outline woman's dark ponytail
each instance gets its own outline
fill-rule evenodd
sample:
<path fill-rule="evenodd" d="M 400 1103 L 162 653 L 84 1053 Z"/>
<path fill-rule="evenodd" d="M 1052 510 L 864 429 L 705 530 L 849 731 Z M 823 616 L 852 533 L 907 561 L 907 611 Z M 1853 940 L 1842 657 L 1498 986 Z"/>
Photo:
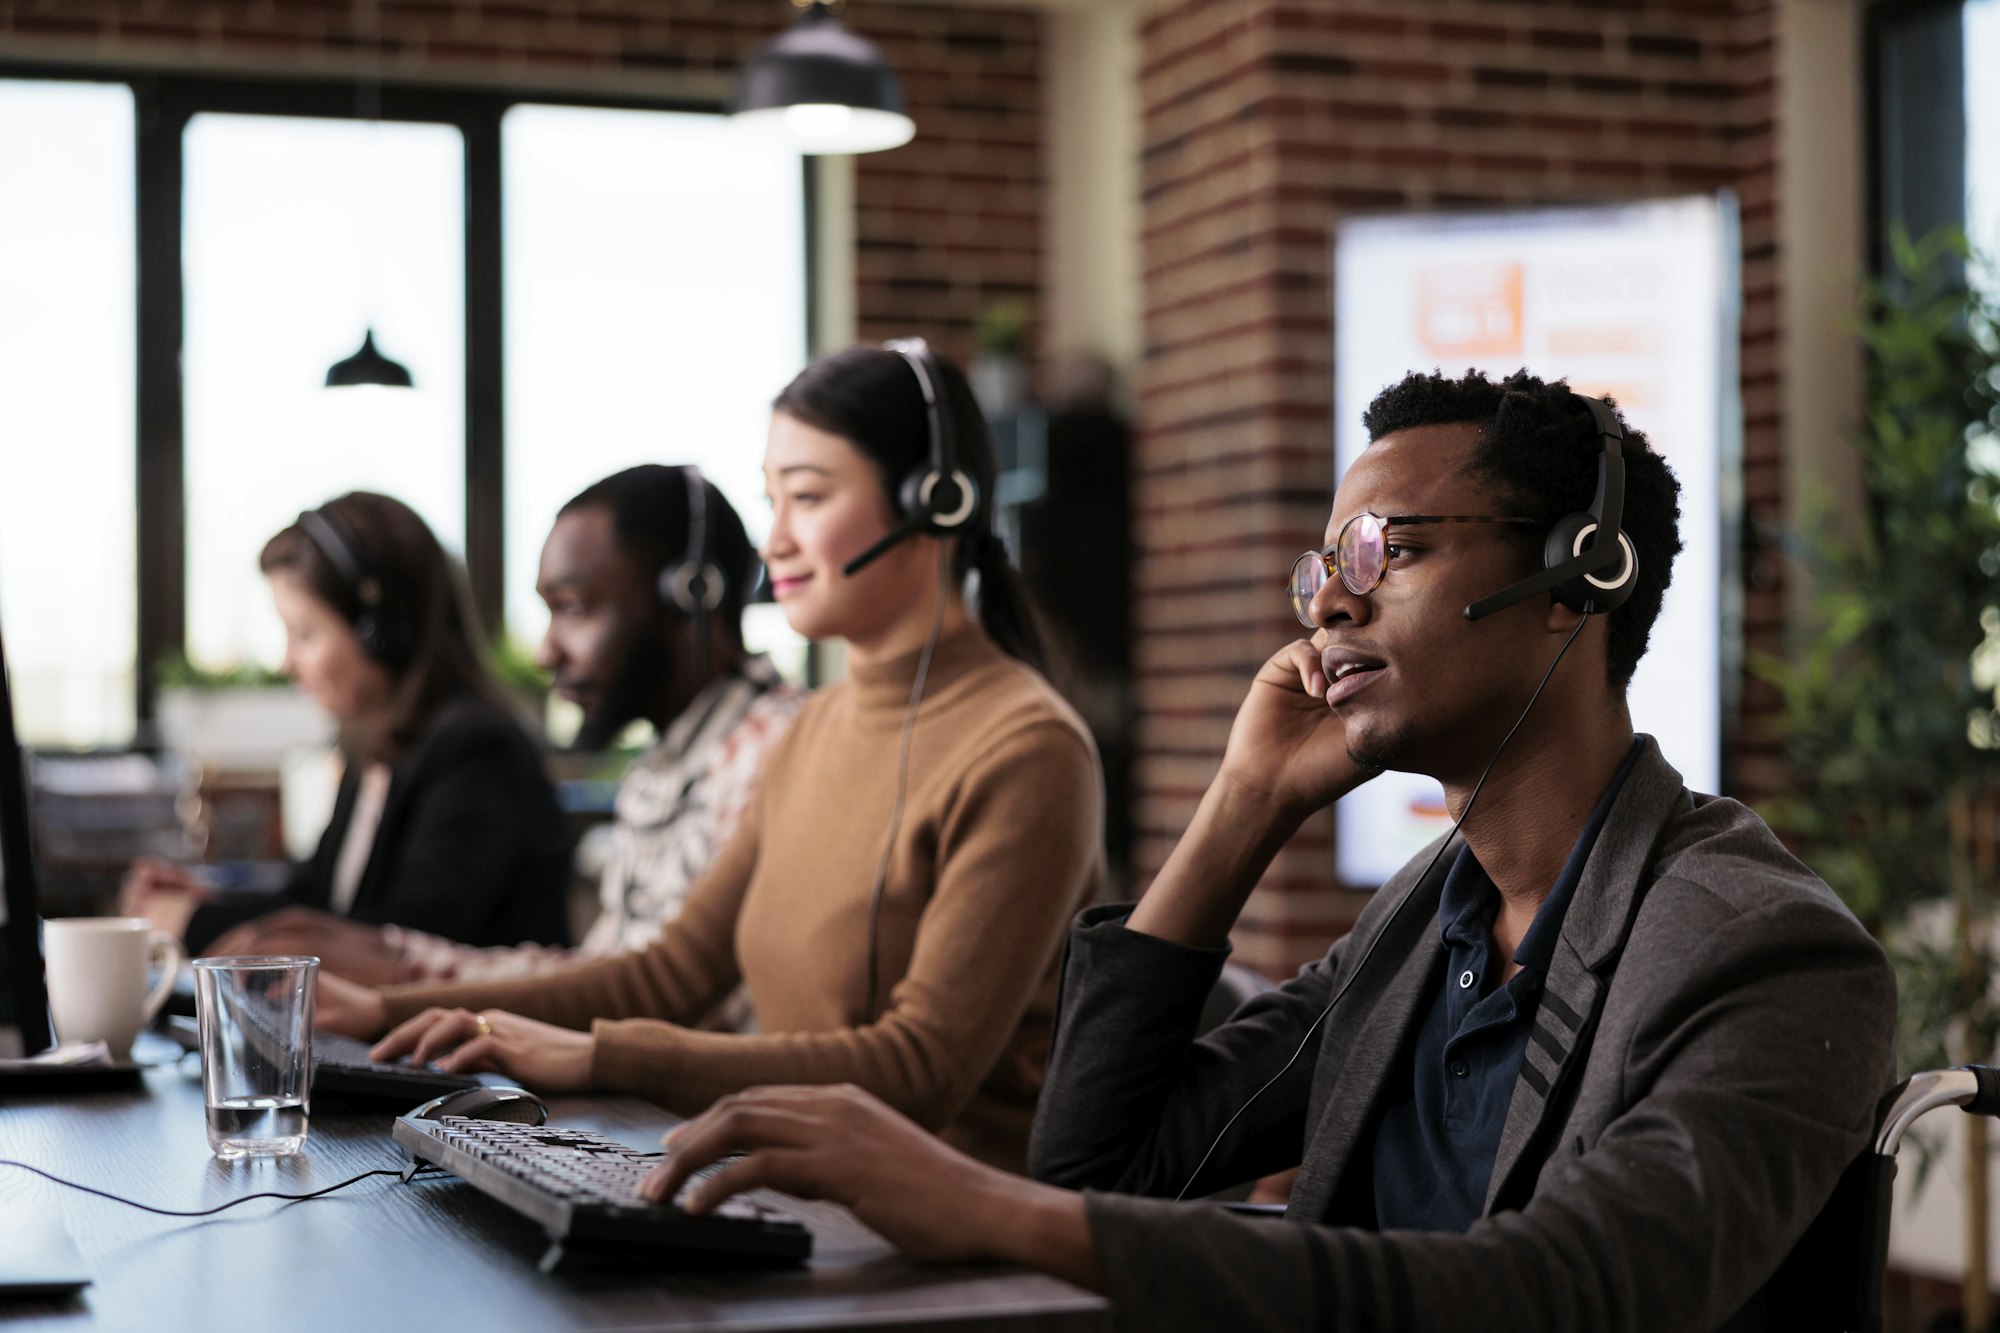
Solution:
<path fill-rule="evenodd" d="M 1048 677 L 1052 669 L 1041 616 L 1021 572 L 1013 565 L 1002 539 L 983 528 L 965 538 L 959 563 L 978 575 L 977 614 L 985 631 L 997 648 Z"/>

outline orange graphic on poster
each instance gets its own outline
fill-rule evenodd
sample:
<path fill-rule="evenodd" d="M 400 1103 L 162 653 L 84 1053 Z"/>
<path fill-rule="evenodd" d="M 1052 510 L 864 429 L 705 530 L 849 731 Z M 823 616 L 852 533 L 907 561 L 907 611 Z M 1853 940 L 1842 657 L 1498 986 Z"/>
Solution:
<path fill-rule="evenodd" d="M 1429 353 L 1442 359 L 1504 357 L 1520 356 L 1523 347 L 1522 322 L 1523 266 L 1517 263 L 1429 267 L 1418 271 L 1418 337 Z"/>

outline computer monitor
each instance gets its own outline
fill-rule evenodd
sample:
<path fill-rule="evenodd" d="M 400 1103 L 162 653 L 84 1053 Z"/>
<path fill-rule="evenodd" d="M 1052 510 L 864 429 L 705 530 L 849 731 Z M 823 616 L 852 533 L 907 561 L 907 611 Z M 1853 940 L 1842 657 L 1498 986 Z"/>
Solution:
<path fill-rule="evenodd" d="M 40 931 L 38 878 L 32 851 L 24 762 L 17 736 L 4 645 L 4 636 L 0 636 L 0 1054 L 36 1054 L 52 1046 Z"/>

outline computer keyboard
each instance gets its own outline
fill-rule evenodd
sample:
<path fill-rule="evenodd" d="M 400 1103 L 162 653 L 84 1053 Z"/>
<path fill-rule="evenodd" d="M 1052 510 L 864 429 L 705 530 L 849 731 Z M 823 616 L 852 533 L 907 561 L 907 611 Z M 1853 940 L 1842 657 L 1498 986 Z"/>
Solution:
<path fill-rule="evenodd" d="M 469 1075 L 446 1073 L 431 1066 L 402 1062 L 380 1062 L 369 1059 L 370 1043 L 322 1030 L 313 1033 L 313 1094 L 379 1100 L 393 1100 L 409 1105 L 449 1092 L 480 1085 L 480 1079 Z"/>
<path fill-rule="evenodd" d="M 592 1131 L 453 1117 L 425 1121 L 406 1116 L 396 1119 L 392 1136 L 412 1158 L 406 1181 L 424 1161 L 442 1168 L 543 1226 L 553 1243 L 539 1265 L 544 1272 L 554 1269 L 567 1247 L 639 1247 L 745 1260 L 802 1262 L 811 1255 L 812 1233 L 766 1191 L 752 1190 L 699 1217 L 640 1197 L 637 1185 L 660 1160 Z"/>
<path fill-rule="evenodd" d="M 406 1107 L 445 1093 L 481 1085 L 476 1076 L 446 1073 L 430 1065 L 371 1060 L 367 1042 L 321 1030 L 313 1033 L 313 1094 L 359 1100 L 390 1101 Z M 194 1019 L 176 1015 L 166 1018 L 159 1030 L 189 1053 L 200 1051 L 198 1027 Z M 273 1047 L 281 1040 L 268 1023 L 252 1012 L 246 1018 Z"/>

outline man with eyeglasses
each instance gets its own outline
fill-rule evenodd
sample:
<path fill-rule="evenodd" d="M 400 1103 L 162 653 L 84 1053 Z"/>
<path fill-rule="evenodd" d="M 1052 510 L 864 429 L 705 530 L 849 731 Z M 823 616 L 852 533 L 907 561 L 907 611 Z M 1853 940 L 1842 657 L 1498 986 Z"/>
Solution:
<path fill-rule="evenodd" d="M 1195 820 L 1137 906 L 1088 909 L 1071 932 L 1054 1048 L 1031 1153 L 1039 1185 L 991 1172 L 934 1143 L 858 1089 L 762 1089 L 730 1098 L 679 1131 L 651 1187 L 662 1195 L 725 1152 L 749 1154 L 693 1191 L 697 1210 L 754 1184 L 834 1198 L 919 1256 L 1022 1262 L 1110 1294 L 1121 1329 L 1688 1329 L 1796 1326 L 1798 1290 L 1773 1275 L 1867 1139 L 1893 1064 L 1894 982 L 1882 952 L 1832 894 L 1741 804 L 1688 792 L 1652 738 L 1634 734 L 1624 698 L 1679 551 L 1677 485 L 1666 465 L 1609 407 L 1523 373 L 1501 381 L 1413 374 L 1378 397 L 1365 416 L 1372 443 L 1339 485 L 1325 549 L 1300 557 L 1287 590 L 1312 639 L 1286 645 L 1258 672 Z M 1393 877 L 1324 958 L 1199 1040 L 1194 1029 L 1244 902 L 1273 855 L 1305 818 L 1389 767 L 1437 777 L 1459 826 Z M 1176 1202 L 1294 1166 L 1301 1167 L 1285 1221 Z M 1621 536 L 1595 557 L 1594 530 Z"/>

